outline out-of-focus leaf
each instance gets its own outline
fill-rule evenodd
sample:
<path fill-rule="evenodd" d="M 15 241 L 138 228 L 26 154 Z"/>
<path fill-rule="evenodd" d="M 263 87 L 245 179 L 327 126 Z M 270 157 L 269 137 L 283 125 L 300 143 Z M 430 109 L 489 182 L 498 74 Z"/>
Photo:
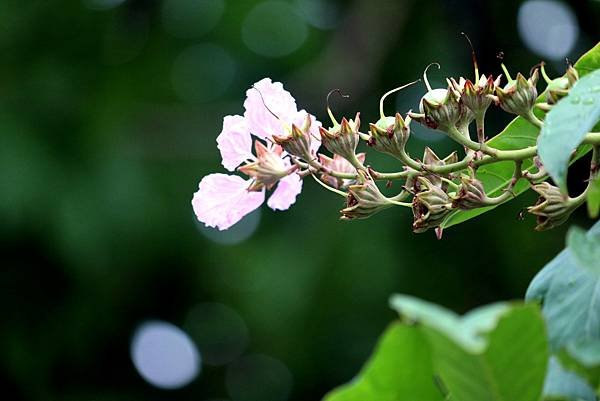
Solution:
<path fill-rule="evenodd" d="M 587 269 L 597 274 L 600 274 L 600 234 L 588 233 L 577 227 L 572 227 L 569 231 L 567 238 L 567 244 L 575 261 L 578 265 Z"/>
<path fill-rule="evenodd" d="M 551 357 L 549 363 L 548 370 L 544 386 L 543 394 L 544 394 L 543 400 L 552 401 L 564 400 L 575 401 L 595 401 L 595 397 L 593 389 L 578 375 L 564 368 L 556 357 Z"/>
<path fill-rule="evenodd" d="M 325 401 L 398 401 L 412 399 L 422 401 L 443 401 L 443 395 L 435 385 L 431 350 L 424 333 L 417 327 L 393 323 L 383 335 L 377 346 L 375 351 L 363 369 L 353 381 L 333 391 L 325 397 Z"/>
<path fill-rule="evenodd" d="M 597 218 L 600 212 L 600 176 L 594 179 L 590 184 L 587 195 L 587 204 L 589 216 L 592 218 Z"/>
<path fill-rule="evenodd" d="M 538 141 L 538 154 L 547 171 L 561 189 L 566 193 L 566 182 L 568 166 L 572 153 L 581 143 L 585 136 L 600 119 L 600 70 L 596 70 L 579 79 L 571 89 L 568 95 L 552 108 L 546 116 Z"/>
<path fill-rule="evenodd" d="M 550 344 L 553 351 L 558 351 L 572 342 L 600 339 L 600 276 L 592 271 L 581 267 L 577 264 L 571 250 L 567 247 L 541 270 L 532 281 L 526 293 L 526 300 L 539 300 L 542 304 L 542 310 L 546 319 Z M 596 236 L 600 234 L 600 222 L 594 225 L 587 235 Z"/>
<path fill-rule="evenodd" d="M 517 117 L 509 123 L 505 129 L 487 143 L 491 146 L 503 150 L 511 150 L 536 145 L 539 130 L 522 117 Z M 512 162 L 506 161 L 480 167 L 477 172 L 477 178 L 482 182 L 487 193 L 491 196 L 499 196 L 513 177 L 514 166 Z M 579 58 L 575 66 L 581 77 L 592 71 L 600 68 L 600 43 Z M 497 207 L 493 206 L 465 211 L 457 210 L 448 215 L 442 224 L 442 228 L 447 228 L 471 219 Z M 512 192 L 517 196 L 529 189 L 530 185 L 524 180 L 520 180 Z M 531 170 L 533 166 L 532 160 L 525 160 L 522 166 L 524 170 Z M 578 152 L 575 159 L 580 157 L 589 151 L 591 147 L 582 147 Z"/>
<path fill-rule="evenodd" d="M 402 323 L 393 324 L 384 335 L 374 354 L 358 376 L 350 383 L 335 390 L 326 397 L 324 401 L 397 401 L 410 400 L 499 401 L 513 400 L 526 401 L 538 401 L 542 392 L 548 358 L 548 349 L 544 321 L 537 305 L 499 303 L 476 309 L 462 317 L 441 307 L 412 297 L 399 295 L 392 298 L 390 305 L 400 313 Z"/>
<path fill-rule="evenodd" d="M 503 302 L 496 303 L 475 309 L 462 317 L 447 309 L 435 304 L 410 296 L 397 294 L 393 296 L 390 301 L 391 307 L 398 312 L 402 319 L 409 322 L 421 323 L 436 330 L 460 345 L 467 350 L 473 352 L 481 352 L 486 348 L 487 344 L 486 338 L 481 336 L 480 333 L 490 331 L 495 327 L 500 316 L 510 310 L 510 304 Z"/>
<path fill-rule="evenodd" d="M 600 340 L 592 340 L 590 341 L 580 342 L 569 344 L 563 351 L 558 354 L 562 365 L 567 369 L 577 374 L 586 380 L 588 384 L 594 388 L 598 389 L 600 385 Z"/>

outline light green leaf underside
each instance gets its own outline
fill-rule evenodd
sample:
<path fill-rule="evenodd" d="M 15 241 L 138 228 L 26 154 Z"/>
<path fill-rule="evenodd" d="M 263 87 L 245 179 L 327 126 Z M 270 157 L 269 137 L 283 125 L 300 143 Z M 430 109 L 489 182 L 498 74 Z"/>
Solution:
<path fill-rule="evenodd" d="M 567 96 L 554 106 L 546 116 L 545 122 L 538 140 L 538 154 L 547 171 L 557 184 L 566 192 L 566 182 L 569 160 L 573 151 L 579 146 L 587 133 L 593 128 L 600 118 L 600 70 L 595 70 L 577 81 Z"/>

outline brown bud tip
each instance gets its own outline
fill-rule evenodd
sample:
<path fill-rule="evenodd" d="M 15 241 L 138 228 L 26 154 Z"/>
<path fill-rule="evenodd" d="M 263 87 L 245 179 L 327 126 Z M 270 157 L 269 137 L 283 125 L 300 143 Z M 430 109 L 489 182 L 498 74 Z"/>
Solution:
<path fill-rule="evenodd" d="M 347 135 L 351 133 L 352 131 L 352 129 L 348 121 L 344 116 L 341 121 L 341 126 L 340 130 L 342 135 Z"/>
<path fill-rule="evenodd" d="M 354 120 L 355 124 L 355 130 L 358 131 L 360 130 L 360 112 L 357 112 Z"/>
<path fill-rule="evenodd" d="M 327 130 L 321 126 L 319 126 L 319 132 L 321 136 L 322 140 L 328 140 L 333 139 L 336 137 L 333 135 Z"/>
<path fill-rule="evenodd" d="M 297 125 L 292 124 L 292 136 L 296 138 L 300 138 L 303 137 L 304 134 L 302 130 L 296 126 Z"/>
<path fill-rule="evenodd" d="M 397 130 L 404 129 L 406 126 L 405 122 L 403 118 L 400 113 L 396 113 L 395 118 L 395 127 L 393 127 Z"/>

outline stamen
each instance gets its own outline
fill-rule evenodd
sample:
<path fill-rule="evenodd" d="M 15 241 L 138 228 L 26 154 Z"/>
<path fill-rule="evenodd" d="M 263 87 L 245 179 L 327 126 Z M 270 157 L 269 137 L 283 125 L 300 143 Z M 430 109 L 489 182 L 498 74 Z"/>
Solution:
<path fill-rule="evenodd" d="M 510 75 L 504 63 L 501 63 L 501 67 L 506 76 L 509 83 L 514 81 Z"/>
<path fill-rule="evenodd" d="M 541 74 L 543 78 L 546 82 L 548 84 L 552 83 L 550 78 L 547 74 L 545 70 L 545 65 L 543 62 L 542 65 L 540 67 Z"/>
<path fill-rule="evenodd" d="M 385 118 L 385 115 L 383 110 L 383 106 L 385 98 L 389 95 L 398 91 L 399 91 L 420 81 L 420 79 L 417 80 L 412 82 L 393 89 L 385 93 L 381 98 L 379 104 L 380 114 L 381 118 Z"/>
<path fill-rule="evenodd" d="M 532 76 L 534 72 L 537 68 L 543 69 L 545 62 L 544 61 L 540 61 L 540 62 L 531 67 L 530 72 L 529 70 L 529 75 Z"/>
<path fill-rule="evenodd" d="M 438 69 L 441 69 L 441 67 L 439 63 L 435 62 L 434 63 L 430 63 L 425 69 L 423 73 L 423 79 L 428 91 L 431 91 L 432 89 L 430 85 L 426 74 L 428 69 L 433 65 L 436 65 Z"/>
<path fill-rule="evenodd" d="M 259 94 L 262 102 L 263 104 L 270 114 L 271 114 L 277 119 L 281 121 L 280 117 L 275 114 L 267 105 L 261 92 L 258 88 L 253 85 L 252 84 L 252 88 L 256 90 Z"/>
<path fill-rule="evenodd" d="M 342 90 L 338 88 L 334 89 L 329 92 L 326 99 L 327 109 L 328 114 L 331 120 L 334 125 L 339 125 L 338 121 L 335 118 L 332 112 L 330 105 L 330 97 L 333 93 L 337 93 L 338 94 L 343 98 L 348 98 L 351 96 L 348 94 L 344 94 L 340 91 Z"/>
<path fill-rule="evenodd" d="M 471 48 L 472 54 L 472 59 L 474 67 L 475 77 L 475 85 L 477 85 L 479 78 L 478 65 L 476 57 L 476 54 L 472 43 L 470 39 L 466 33 L 465 32 L 461 32 L 461 36 L 462 34 L 467 40 Z"/>

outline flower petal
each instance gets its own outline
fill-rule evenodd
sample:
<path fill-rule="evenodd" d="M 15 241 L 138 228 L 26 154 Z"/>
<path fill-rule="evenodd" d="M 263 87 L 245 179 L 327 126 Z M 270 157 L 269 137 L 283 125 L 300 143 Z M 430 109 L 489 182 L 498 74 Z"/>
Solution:
<path fill-rule="evenodd" d="M 296 102 L 289 92 L 284 89 L 282 84 L 278 82 L 272 82 L 270 78 L 265 78 L 253 84 L 254 88 L 248 89 L 246 93 L 247 97 L 244 103 L 245 111 L 244 115 L 251 133 L 263 139 L 269 138 L 273 135 L 282 135 L 284 130 L 285 123 L 291 123 L 294 116 L 297 112 Z M 270 110 L 279 117 L 279 119 L 272 115 Z"/>
<path fill-rule="evenodd" d="M 216 227 L 220 230 L 225 230 L 242 219 L 246 215 L 260 206 L 264 201 L 265 195 L 264 191 L 258 192 L 252 192 L 247 190 L 251 180 L 246 181 L 241 177 L 233 175 L 219 174 L 210 174 L 202 179 L 199 184 L 199 190 L 193 195 L 192 204 L 195 213 L 199 221 L 210 227 Z"/>
<path fill-rule="evenodd" d="M 294 205 L 297 195 L 302 191 L 302 179 L 296 174 L 291 174 L 280 180 L 277 187 L 268 200 L 267 205 L 274 210 L 287 210 L 293 203 Z"/>
<path fill-rule="evenodd" d="M 223 121 L 223 128 L 220 134 L 217 138 L 217 145 L 222 157 L 222 163 L 225 168 L 230 171 L 234 171 L 245 160 L 254 158 L 251 151 L 252 143 L 252 139 L 245 120 L 243 116 L 237 115 L 232 116 L 226 116 Z"/>

